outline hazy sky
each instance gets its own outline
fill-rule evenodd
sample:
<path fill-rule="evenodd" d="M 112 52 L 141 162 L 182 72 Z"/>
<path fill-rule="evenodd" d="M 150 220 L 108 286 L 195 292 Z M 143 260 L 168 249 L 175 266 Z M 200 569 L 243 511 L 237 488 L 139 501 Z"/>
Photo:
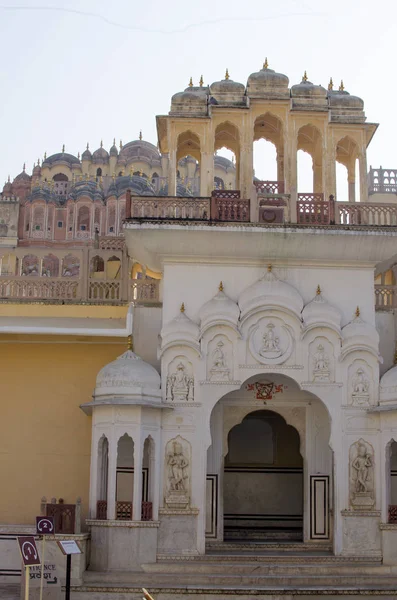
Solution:
<path fill-rule="evenodd" d="M 310 80 L 326 87 L 331 75 L 336 85 L 343 78 L 346 90 L 363 98 L 368 122 L 379 122 L 380 126 L 368 150 L 368 166 L 397 167 L 395 144 L 396 79 L 393 75 L 397 34 L 397 2 L 383 0 L 353 2 L 348 0 L 281 0 L 277 2 L 254 0 L 147 1 L 125 0 L 0 0 L 0 57 L 1 89 L 0 133 L 2 149 L 0 171 L 1 186 L 8 174 L 15 178 L 25 161 L 29 172 L 37 158 L 61 151 L 62 143 L 71 154 L 83 151 L 88 141 L 93 152 L 102 140 L 108 150 L 114 137 L 124 143 L 138 138 L 140 128 L 146 140 L 157 144 L 155 115 L 168 113 L 171 95 L 186 88 L 191 75 L 196 84 L 203 73 L 205 84 L 222 79 L 227 66 L 232 79 L 245 83 L 249 74 L 260 69 L 267 55 L 271 68 L 288 75 L 291 85 L 300 81 L 305 68 Z"/>

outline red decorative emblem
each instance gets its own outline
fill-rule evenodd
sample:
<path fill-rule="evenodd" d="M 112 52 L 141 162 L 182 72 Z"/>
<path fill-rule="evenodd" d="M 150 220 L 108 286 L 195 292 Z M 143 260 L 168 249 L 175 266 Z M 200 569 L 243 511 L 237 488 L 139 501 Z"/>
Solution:
<path fill-rule="evenodd" d="M 256 392 L 256 399 L 265 401 L 273 399 L 273 394 L 279 393 L 283 393 L 284 389 L 287 387 L 282 384 L 276 384 L 272 382 L 259 382 L 255 383 L 251 383 L 246 385 L 246 390 Z"/>

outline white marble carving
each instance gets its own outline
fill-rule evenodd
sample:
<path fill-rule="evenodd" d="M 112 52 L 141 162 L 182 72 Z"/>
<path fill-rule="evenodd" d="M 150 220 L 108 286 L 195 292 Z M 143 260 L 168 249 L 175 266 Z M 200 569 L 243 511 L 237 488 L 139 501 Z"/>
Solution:
<path fill-rule="evenodd" d="M 375 503 L 374 484 L 374 468 L 373 447 L 367 442 L 361 439 L 351 445 L 349 454 L 350 480 L 350 499 L 351 505 L 354 510 L 369 510 L 373 509 Z"/>
<path fill-rule="evenodd" d="M 291 355 L 293 348 L 293 339 L 290 330 L 285 323 L 278 319 L 271 320 L 265 319 L 261 319 L 258 323 L 252 330 L 249 342 L 249 346 L 251 353 L 257 361 L 263 364 L 280 364 L 285 362 Z"/>
<path fill-rule="evenodd" d="M 317 381 L 330 382 L 330 371 L 329 367 L 330 361 L 328 356 L 325 351 L 324 346 L 320 343 L 317 347 L 313 359 L 313 381 Z"/>
<path fill-rule="evenodd" d="M 166 398 L 167 402 L 177 402 L 194 401 L 194 379 L 192 375 L 191 364 L 187 365 L 183 359 L 178 361 L 177 363 L 173 368 L 175 369 L 167 376 L 166 387 Z M 172 369 L 172 364 L 170 366 Z"/>
<path fill-rule="evenodd" d="M 227 348 L 227 341 L 218 337 L 213 341 L 215 345 L 214 349 L 210 352 L 209 371 L 209 381 L 230 381 L 231 377 L 231 369 L 229 368 L 229 364 Z"/>
<path fill-rule="evenodd" d="M 348 403 L 354 406 L 369 406 L 371 403 L 371 397 L 373 397 L 372 390 L 372 379 L 373 379 L 371 367 L 365 362 L 361 360 L 356 360 L 349 366 L 348 373 Z"/>
<path fill-rule="evenodd" d="M 185 509 L 189 507 L 190 499 L 190 483 L 191 461 L 191 447 L 189 442 L 180 436 L 169 441 L 166 446 L 165 467 L 166 471 L 165 484 L 165 503 L 168 508 L 179 509 Z"/>

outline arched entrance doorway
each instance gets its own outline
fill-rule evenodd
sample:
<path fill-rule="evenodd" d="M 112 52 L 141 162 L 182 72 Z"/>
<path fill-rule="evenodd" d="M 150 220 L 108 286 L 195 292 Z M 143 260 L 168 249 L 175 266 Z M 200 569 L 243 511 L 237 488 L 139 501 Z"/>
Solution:
<path fill-rule="evenodd" d="M 231 429 L 228 436 L 228 451 L 224 461 L 223 493 L 224 505 L 224 541 L 288 540 L 302 541 L 303 523 L 303 461 L 300 451 L 300 441 L 299 434 L 295 428 L 287 424 L 281 415 L 269 410 L 258 410 L 248 414 L 241 423 Z"/>

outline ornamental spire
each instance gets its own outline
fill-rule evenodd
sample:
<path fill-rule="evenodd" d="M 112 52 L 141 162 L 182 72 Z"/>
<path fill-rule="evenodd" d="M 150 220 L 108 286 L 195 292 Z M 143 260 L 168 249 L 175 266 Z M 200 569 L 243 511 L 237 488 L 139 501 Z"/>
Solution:
<path fill-rule="evenodd" d="M 342 79 L 339 87 L 339 91 L 344 91 L 345 87 L 344 89 L 344 84 Z"/>
<path fill-rule="evenodd" d="M 131 333 L 127 338 L 127 350 L 133 351 L 133 337 Z"/>
<path fill-rule="evenodd" d="M 303 82 L 307 82 L 308 80 L 307 72 L 305 69 L 304 74 L 302 80 Z"/>
<path fill-rule="evenodd" d="M 333 80 L 331 76 L 328 86 L 328 90 L 331 91 L 333 90 Z"/>
<path fill-rule="evenodd" d="M 183 313 L 185 312 L 185 305 L 183 301 L 180 307 L 180 312 Z"/>
<path fill-rule="evenodd" d="M 226 68 L 225 76 L 225 80 L 229 80 L 230 78 L 229 71 L 228 73 L 228 68 Z"/>
<path fill-rule="evenodd" d="M 356 318 L 360 317 L 360 309 L 358 305 L 356 308 L 355 314 Z"/>
<path fill-rule="evenodd" d="M 142 140 L 142 130 L 140 130 L 139 136 L 139 140 Z"/>
<path fill-rule="evenodd" d="M 62 149 L 62 153 L 66 152 L 65 151 L 65 144 L 63 144 Z"/>
<path fill-rule="evenodd" d="M 268 69 L 269 66 L 267 57 L 266 56 L 265 61 L 263 64 L 263 69 Z"/>
<path fill-rule="evenodd" d="M 192 78 L 191 76 L 189 82 L 188 87 L 193 87 L 193 83 Z"/>
<path fill-rule="evenodd" d="M 200 87 L 203 87 L 204 82 L 203 79 L 203 75 L 200 76 L 200 80 L 199 83 Z"/>
<path fill-rule="evenodd" d="M 223 292 L 224 290 L 224 286 L 222 280 L 219 285 L 219 288 L 218 288 L 220 292 Z"/>
<path fill-rule="evenodd" d="M 317 286 L 316 295 L 320 295 L 321 293 L 321 289 L 320 285 Z"/>

